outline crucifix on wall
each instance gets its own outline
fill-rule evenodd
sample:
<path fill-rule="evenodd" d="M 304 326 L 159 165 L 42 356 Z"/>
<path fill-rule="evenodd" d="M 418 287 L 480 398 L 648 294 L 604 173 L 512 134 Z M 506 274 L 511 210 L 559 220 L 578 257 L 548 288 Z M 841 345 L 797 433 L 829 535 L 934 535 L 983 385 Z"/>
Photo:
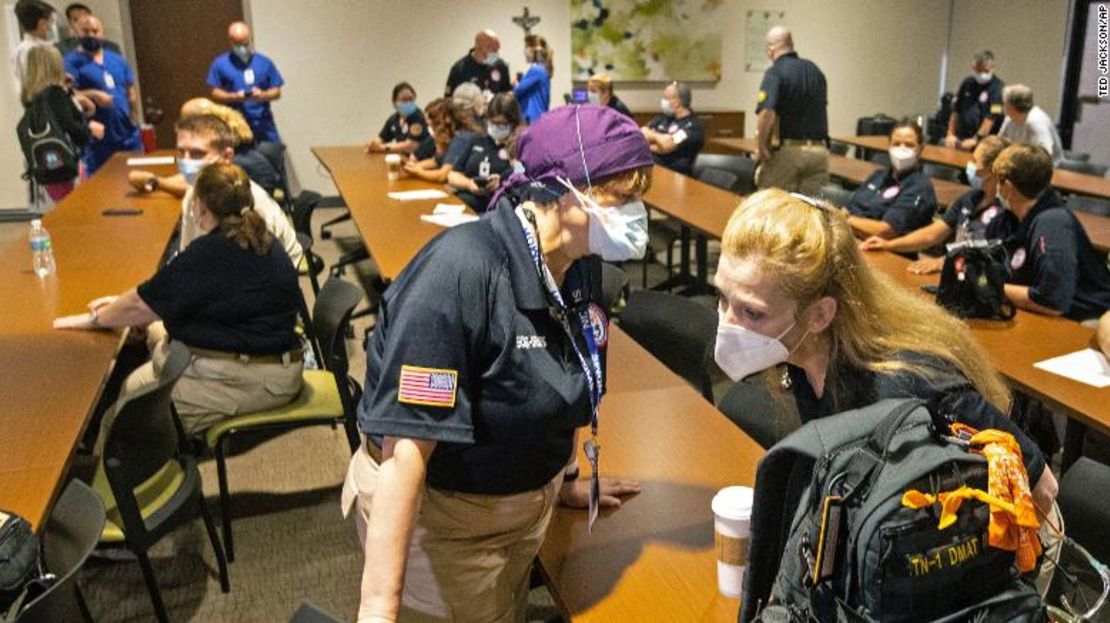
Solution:
<path fill-rule="evenodd" d="M 538 16 L 532 16 L 528 7 L 526 5 L 523 10 L 523 14 L 512 18 L 512 21 L 523 29 L 526 37 L 531 35 L 531 29 L 538 24 L 542 19 Z"/>

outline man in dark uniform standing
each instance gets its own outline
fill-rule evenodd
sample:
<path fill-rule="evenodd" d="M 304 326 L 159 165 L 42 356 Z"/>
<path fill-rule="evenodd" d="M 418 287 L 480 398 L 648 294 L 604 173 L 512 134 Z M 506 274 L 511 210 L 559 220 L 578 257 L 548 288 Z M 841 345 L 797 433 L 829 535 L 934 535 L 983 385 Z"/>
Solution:
<path fill-rule="evenodd" d="M 662 113 L 654 118 L 640 130 L 648 141 L 656 163 L 683 174 L 692 176 L 694 162 L 704 145 L 705 133 L 701 123 L 691 109 L 692 101 L 692 93 L 687 85 L 677 82 L 673 82 L 664 89 L 661 104 Z"/>
<path fill-rule="evenodd" d="M 828 183 L 827 118 L 827 82 L 821 70 L 810 60 L 799 58 L 793 47 L 792 35 L 785 27 L 775 26 L 765 35 L 766 51 L 773 64 L 765 73 L 757 99 L 757 138 L 758 142 L 756 182 L 759 188 L 778 187 L 788 191 L 816 195 L 822 186 Z"/>
<path fill-rule="evenodd" d="M 451 97 L 456 87 L 465 82 L 472 82 L 478 86 L 486 97 L 487 103 L 494 94 L 511 91 L 509 69 L 506 63 L 499 57 L 500 41 L 494 31 L 486 29 L 476 34 L 473 48 L 451 67 L 445 89 L 445 97 Z"/>
<path fill-rule="evenodd" d="M 981 139 L 992 134 L 997 134 L 1004 119 L 1003 91 L 1004 83 L 994 73 L 995 64 L 993 53 L 987 49 L 974 56 L 972 68 L 974 73 L 963 80 L 959 88 L 950 117 L 944 144 L 949 148 L 956 148 L 966 151 L 972 151 Z"/>

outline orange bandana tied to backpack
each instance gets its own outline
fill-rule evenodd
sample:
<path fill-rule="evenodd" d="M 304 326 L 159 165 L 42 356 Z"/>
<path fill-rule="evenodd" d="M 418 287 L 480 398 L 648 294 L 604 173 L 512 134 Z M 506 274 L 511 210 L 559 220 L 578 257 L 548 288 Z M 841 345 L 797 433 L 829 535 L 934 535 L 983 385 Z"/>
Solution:
<path fill-rule="evenodd" d="M 951 426 L 953 434 L 968 439 L 972 451 L 985 457 L 988 462 L 988 491 L 962 486 L 955 490 L 932 495 L 915 490 L 907 490 L 903 495 L 902 504 L 908 508 L 919 509 L 939 503 L 942 509 L 938 528 L 943 530 L 955 522 L 963 500 L 976 499 L 990 506 L 990 519 L 988 531 L 988 542 L 991 547 L 1015 552 L 1017 569 L 1023 573 L 1033 570 L 1042 549 L 1037 533 L 1040 525 L 1033 501 L 1020 447 L 1012 434 L 993 429 L 980 432 L 964 424 L 956 423 Z"/>

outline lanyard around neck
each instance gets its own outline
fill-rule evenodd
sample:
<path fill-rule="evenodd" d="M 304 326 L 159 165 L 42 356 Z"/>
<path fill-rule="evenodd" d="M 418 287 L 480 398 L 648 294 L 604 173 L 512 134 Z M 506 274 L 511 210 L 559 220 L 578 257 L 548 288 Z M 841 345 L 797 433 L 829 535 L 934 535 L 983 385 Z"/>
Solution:
<path fill-rule="evenodd" d="M 599 350 L 594 334 L 587 307 L 580 308 L 577 312 L 587 352 L 585 356 L 579 347 L 567 318 L 568 309 L 552 273 L 543 260 L 533 215 L 518 207 L 516 213 L 522 227 L 528 248 L 541 283 L 548 297 L 553 313 L 565 332 L 587 380 L 591 407 L 591 429 L 595 436 L 598 428 L 598 408 L 603 390 L 603 375 Z"/>

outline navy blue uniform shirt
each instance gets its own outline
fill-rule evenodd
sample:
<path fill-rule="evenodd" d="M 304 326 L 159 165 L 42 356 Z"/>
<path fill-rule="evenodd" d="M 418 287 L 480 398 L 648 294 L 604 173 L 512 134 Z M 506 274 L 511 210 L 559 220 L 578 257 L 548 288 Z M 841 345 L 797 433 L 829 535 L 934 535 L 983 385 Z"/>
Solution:
<path fill-rule="evenodd" d="M 984 196 L 983 190 L 972 190 L 960 197 L 946 210 L 942 217 L 943 222 L 955 233 L 955 243 L 970 239 L 979 240 L 1006 240 L 1017 228 L 1018 222 L 1015 216 L 1009 211 L 1002 208 L 996 197 L 984 208 L 978 207 Z"/>
<path fill-rule="evenodd" d="M 765 109 L 775 110 L 778 120 L 778 134 L 780 139 L 825 140 L 828 134 L 827 111 L 827 86 L 824 74 L 811 60 L 799 58 L 796 52 L 781 55 L 764 74 L 757 100 L 756 114 Z"/>
<path fill-rule="evenodd" d="M 919 166 L 902 173 L 897 173 L 891 168 L 877 170 L 852 194 L 846 206 L 852 215 L 888 222 L 898 236 L 928 225 L 937 211 L 937 201 L 931 181 Z"/>
<path fill-rule="evenodd" d="M 506 148 L 498 145 L 490 136 L 474 134 L 470 138 L 468 151 L 458 156 L 452 163 L 455 170 L 477 181 L 482 186 L 482 179 L 496 174 L 504 181 L 512 172 L 510 156 Z M 493 193 L 484 191 L 477 193 L 462 190 L 457 193 L 457 197 L 478 213 L 484 213 L 487 209 Z"/>
<path fill-rule="evenodd" d="M 423 112 L 418 109 L 403 119 L 399 112 L 393 113 L 386 121 L 379 133 L 378 137 L 385 143 L 411 140 L 417 143 L 421 143 L 430 136 L 428 126 Z"/>
<path fill-rule="evenodd" d="M 487 65 L 474 59 L 472 55 L 473 47 L 465 56 L 461 58 L 451 67 L 446 85 L 445 96 L 450 97 L 459 85 L 466 82 L 474 83 L 481 89 L 495 94 L 511 91 L 509 69 L 506 63 L 500 59 L 492 65 Z"/>
<path fill-rule="evenodd" d="M 655 162 L 677 172 L 687 175 L 693 176 L 693 165 L 705 142 L 705 133 L 702 125 L 696 114 L 692 113 L 686 117 L 679 119 L 672 115 L 657 115 L 648 123 L 648 127 L 658 132 L 671 135 L 677 146 L 675 150 L 666 154 L 654 154 Z"/>
<path fill-rule="evenodd" d="M 1011 283 L 1028 286 L 1030 299 L 1039 305 L 1060 311 L 1069 318 L 1083 320 L 1100 317 L 1110 306 L 1110 275 L 1104 259 L 1094 248 L 1086 232 L 1059 194 L 1054 190 L 1048 190 L 1036 203 L 1029 213 L 1025 215 L 1007 247 L 1010 253 Z"/>
<path fill-rule="evenodd" d="M 479 221 L 450 228 L 425 246 L 386 290 L 368 353 L 365 392 L 357 410 L 361 429 L 379 444 L 385 435 L 438 441 L 428 465 L 427 484 L 437 489 L 480 494 L 510 494 L 539 489 L 557 475 L 571 457 L 574 431 L 590 422 L 591 407 L 586 376 L 561 324 L 553 317 L 518 218 L 508 198 L 501 199 L 498 206 Z M 597 301 L 601 300 L 600 260 L 594 255 L 574 262 L 561 289 L 569 307 L 589 310 L 603 365 L 609 324 Z M 577 313 L 572 311 L 568 320 L 580 350 L 587 353 Z"/>
<path fill-rule="evenodd" d="M 1021 447 L 1024 463 L 1032 487 L 1037 483 L 1045 468 L 1045 457 L 1036 444 L 1020 428 L 1017 424 L 985 399 L 956 368 L 949 363 L 929 356 L 908 352 L 895 354 L 894 359 L 923 365 L 931 373 L 926 375 L 904 371 L 887 374 L 845 366 L 830 370 L 826 378 L 826 388 L 821 398 L 817 397 L 803 368 L 787 364 L 787 368 L 798 411 L 803 423 L 840 412 L 861 408 L 887 398 L 918 398 L 928 402 L 941 397 L 952 401 L 947 403 L 957 415 L 957 420 L 979 430 L 994 428 L 1013 434 Z M 832 384 L 837 387 L 835 402 L 829 389 Z"/>
<path fill-rule="evenodd" d="M 633 117 L 631 112 L 625 104 L 615 95 L 610 95 L 610 100 L 608 104 L 608 107 L 613 109 L 629 118 Z"/>
<path fill-rule="evenodd" d="M 993 122 L 989 134 L 997 134 L 1004 118 L 1003 104 L 1003 82 L 995 76 L 987 84 L 981 84 L 972 76 L 968 76 L 960 85 L 954 104 L 953 110 L 958 116 L 956 131 L 956 136 L 960 139 L 972 138 L 976 135 L 984 119 L 991 118 Z"/>

